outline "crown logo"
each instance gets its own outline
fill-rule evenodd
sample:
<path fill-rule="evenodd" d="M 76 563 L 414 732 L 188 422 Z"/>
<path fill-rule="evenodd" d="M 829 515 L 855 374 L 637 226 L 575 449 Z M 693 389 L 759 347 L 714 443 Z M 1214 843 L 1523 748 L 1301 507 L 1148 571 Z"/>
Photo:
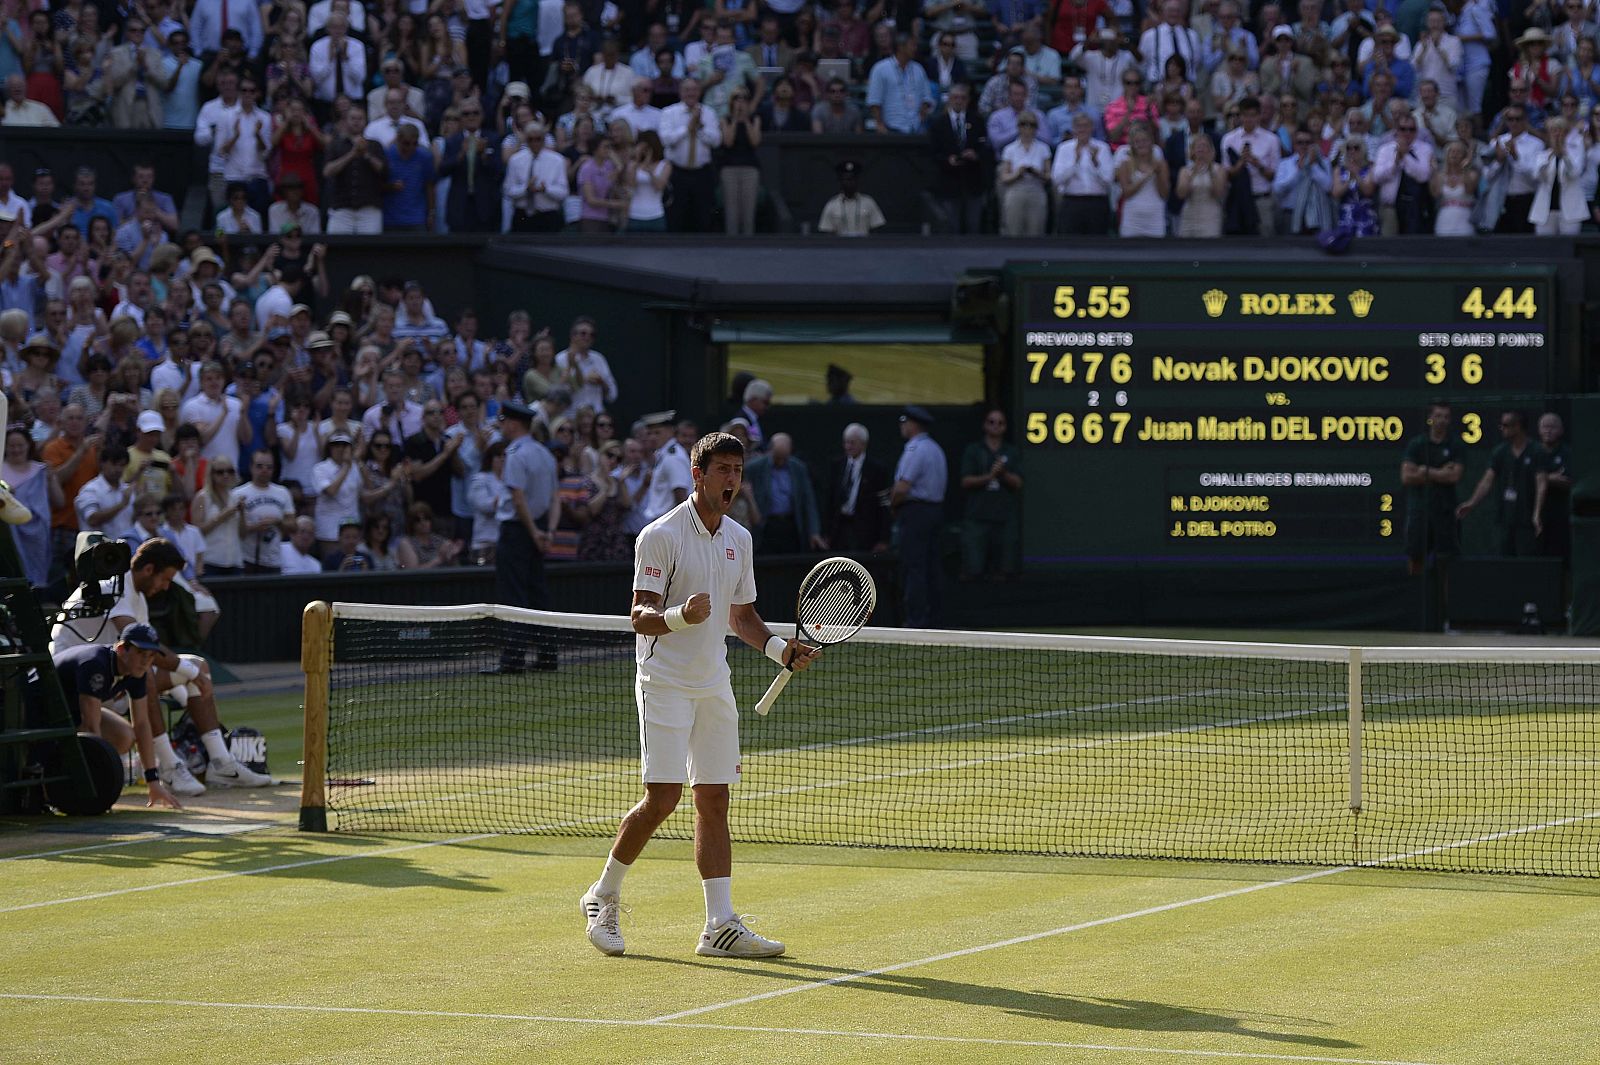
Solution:
<path fill-rule="evenodd" d="M 1369 291 L 1362 288 L 1350 293 L 1348 297 L 1352 310 L 1357 318 L 1366 318 L 1370 312 L 1375 296 Z"/>
<path fill-rule="evenodd" d="M 1226 307 L 1228 299 L 1227 293 L 1218 289 L 1213 289 L 1206 292 L 1201 296 L 1206 311 L 1210 317 L 1216 318 L 1222 315 Z"/>

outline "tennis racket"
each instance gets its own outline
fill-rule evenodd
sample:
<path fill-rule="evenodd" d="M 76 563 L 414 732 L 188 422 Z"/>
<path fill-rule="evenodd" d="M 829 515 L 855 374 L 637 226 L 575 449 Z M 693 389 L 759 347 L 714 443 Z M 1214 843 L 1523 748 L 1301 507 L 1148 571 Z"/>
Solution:
<path fill-rule="evenodd" d="M 795 638 L 820 646 L 842 643 L 855 635 L 870 618 L 876 603 L 876 585 L 865 567 L 849 558 L 834 557 L 822 561 L 809 572 L 800 585 L 796 610 Z M 765 716 L 795 673 L 787 666 L 774 680 L 755 708 L 758 714 Z"/>

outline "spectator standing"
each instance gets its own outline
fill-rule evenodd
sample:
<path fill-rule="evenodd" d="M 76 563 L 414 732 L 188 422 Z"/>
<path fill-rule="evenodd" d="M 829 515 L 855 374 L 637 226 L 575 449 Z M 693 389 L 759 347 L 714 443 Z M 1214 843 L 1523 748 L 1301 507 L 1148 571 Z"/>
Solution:
<path fill-rule="evenodd" d="M 867 104 L 877 133 L 919 133 L 936 102 L 925 69 L 914 61 L 917 46 L 915 36 L 902 31 L 896 35 L 894 55 L 880 60 L 871 68 L 868 80 Z"/>
<path fill-rule="evenodd" d="M 1307 128 L 1294 132 L 1293 154 L 1280 162 L 1274 177 L 1274 194 L 1281 213 L 1278 230 L 1291 235 L 1320 233 L 1332 226 L 1332 216 L 1330 194 L 1332 179 L 1331 169 L 1318 150 L 1315 136 Z"/>
<path fill-rule="evenodd" d="M 420 148 L 416 126 L 405 124 L 400 126 L 394 142 L 386 151 L 389 184 L 383 207 L 383 224 L 385 232 L 431 232 L 434 227 L 434 201 L 433 192 L 435 172 L 431 153 Z"/>
<path fill-rule="evenodd" d="M 1429 186 L 1435 167 L 1433 149 L 1427 142 L 1418 138 L 1418 122 L 1414 115 L 1407 113 L 1395 122 L 1391 139 L 1379 147 L 1374 158 L 1373 178 L 1379 187 L 1380 232 L 1384 235 L 1431 233 L 1433 205 Z M 1581 186 L 1576 197 L 1581 210 Z"/>
<path fill-rule="evenodd" d="M 75 175 L 73 200 L 69 201 L 73 209 L 70 218 L 70 223 L 85 235 L 92 235 L 91 220 L 97 217 L 105 218 L 112 232 L 120 222 L 112 202 L 96 196 L 96 173 L 90 166 L 78 167 Z"/>
<path fill-rule="evenodd" d="M 982 439 L 969 444 L 963 453 L 960 484 L 965 497 L 961 579 L 966 582 L 988 577 L 1004 581 L 1015 580 L 1020 570 L 1020 493 L 1024 484 L 1019 472 L 1020 452 L 1005 440 L 1006 415 L 996 407 L 986 412 Z"/>
<path fill-rule="evenodd" d="M 246 573 L 275 573 L 281 570 L 281 532 L 285 519 L 295 515 L 295 502 L 288 488 L 273 482 L 274 458 L 270 451 L 258 450 L 251 453 L 251 480 L 233 489 L 230 500 L 238 507 L 243 567 Z"/>
<path fill-rule="evenodd" d="M 1474 236 L 1476 232 L 1472 219 L 1479 181 L 1479 171 L 1470 165 L 1470 150 L 1460 140 L 1450 142 L 1444 147 L 1444 165 L 1431 176 L 1430 184 L 1437 210 L 1434 223 L 1434 234 L 1440 236 Z"/>
<path fill-rule="evenodd" d="M 632 161 L 624 170 L 633 177 L 633 192 L 629 199 L 627 226 L 628 232 L 664 232 L 666 228 L 666 212 L 662 197 L 670 182 L 673 165 L 664 159 L 664 150 L 656 131 L 646 130 L 638 136 Z"/>
<path fill-rule="evenodd" d="M 392 366 L 383 372 L 381 384 L 382 394 L 381 403 L 374 403 L 367 408 L 362 419 L 362 424 L 369 439 L 373 433 L 381 429 L 388 431 L 392 439 L 402 441 L 422 429 L 422 407 L 406 398 L 406 381 L 403 371 L 397 366 Z"/>
<path fill-rule="evenodd" d="M 1090 42 L 1081 42 L 1074 46 L 1069 57 L 1071 62 L 1083 70 L 1087 105 L 1098 115 L 1103 115 L 1112 102 L 1120 95 L 1125 75 L 1130 70 L 1139 73 L 1135 57 L 1122 47 L 1126 40 L 1118 29 L 1108 26 L 1099 30 L 1090 48 Z"/>
<path fill-rule="evenodd" d="M 1519 410 L 1507 410 L 1501 415 L 1499 424 L 1502 440 L 1491 452 L 1489 464 L 1470 497 L 1456 508 L 1455 516 L 1459 521 L 1482 503 L 1496 485 L 1500 486 L 1496 519 L 1498 548 L 1503 557 L 1527 557 L 1539 554 L 1548 484 L 1548 461 L 1543 449 L 1528 436 L 1524 416 Z"/>
<path fill-rule="evenodd" d="M 88 419 L 83 406 L 69 403 L 63 407 L 58 419 L 60 433 L 43 445 L 41 456 L 61 489 L 61 501 L 51 508 L 51 554 L 56 575 L 52 583 L 64 576 L 73 556 L 79 524 L 75 501 L 80 489 L 98 475 L 101 434 L 87 434 Z"/>
<path fill-rule="evenodd" d="M 764 554 L 792 554 L 824 549 L 827 545 L 822 536 L 814 488 L 805 464 L 793 454 L 792 438 L 783 432 L 772 435 L 770 453 L 750 459 L 745 475 L 762 518 L 760 525 L 753 532 L 757 550 Z"/>
<path fill-rule="evenodd" d="M 328 148 L 323 174 L 327 182 L 328 234 L 373 234 L 383 231 L 383 192 L 387 184 L 387 159 L 382 147 L 365 136 L 365 113 L 359 105 L 351 104 Z"/>
<path fill-rule="evenodd" d="M 225 123 L 219 133 L 224 161 L 224 177 L 227 182 L 244 182 L 250 204 L 260 217 L 265 217 L 270 204 L 267 170 L 267 159 L 272 147 L 272 120 L 270 115 L 258 107 L 259 87 L 254 77 L 244 77 L 239 82 L 240 102 L 238 109 L 225 117 Z"/>
<path fill-rule="evenodd" d="M 555 367 L 559 373 L 570 376 L 577 383 L 572 402 L 573 408 L 586 406 L 597 412 L 603 411 L 607 403 L 616 403 L 619 387 L 604 355 L 592 349 L 596 326 L 592 318 L 581 316 L 573 321 L 569 334 L 569 346 L 555 355 Z"/>
<path fill-rule="evenodd" d="M 661 116 L 661 110 L 650 105 L 652 82 L 649 77 L 635 77 L 632 84 L 630 101 L 612 110 L 611 121 L 623 121 L 632 132 L 636 139 L 645 132 L 658 130 Z"/>
<path fill-rule="evenodd" d="M 1374 198 L 1377 188 L 1372 166 L 1367 159 L 1365 141 L 1352 138 L 1346 142 L 1340 163 L 1333 169 L 1330 194 L 1338 208 L 1338 227 L 1354 236 L 1375 236 L 1379 231 Z"/>
<path fill-rule="evenodd" d="M 195 144 L 211 149 L 208 159 L 208 191 L 211 205 L 219 211 L 223 202 L 226 182 L 226 156 L 221 149 L 224 141 L 223 131 L 231 122 L 239 107 L 238 76 L 230 71 L 217 75 L 216 82 L 218 95 L 201 105 L 193 127 Z"/>
<path fill-rule="evenodd" d="M 131 170 L 131 188 L 117 194 L 112 201 L 119 222 L 126 222 L 137 214 L 140 202 L 146 199 L 150 200 L 154 208 L 153 217 L 167 233 L 177 232 L 179 223 L 176 205 L 170 195 L 155 188 L 155 170 L 153 164 L 146 161 L 135 162 Z"/>
<path fill-rule="evenodd" d="M 752 108 L 749 90 L 741 87 L 734 90 L 729 100 L 727 117 L 721 120 L 721 140 L 724 147 L 720 175 L 723 195 L 725 230 L 727 235 L 753 235 L 760 179 L 756 149 L 761 143 L 762 128 Z"/>
<path fill-rule="evenodd" d="M 309 66 L 314 88 L 312 97 L 323 108 L 318 114 L 331 114 L 334 103 L 341 95 L 353 101 L 361 99 L 361 87 L 366 82 L 367 62 L 366 51 L 359 41 L 349 36 L 349 18 L 337 12 L 328 17 L 326 34 L 311 44 L 309 56 Z"/>
<path fill-rule="evenodd" d="M 1018 139 L 1007 145 L 1001 153 L 1000 186 L 1001 234 L 1008 236 L 1041 237 L 1045 230 L 1049 204 L 1047 191 L 1052 161 L 1050 149 L 1035 137 L 1040 124 L 1039 116 L 1034 111 L 1024 111 L 1018 118 Z"/>
<path fill-rule="evenodd" d="M 1538 187 L 1538 163 L 1546 145 L 1528 130 L 1527 109 L 1515 103 L 1504 110 L 1506 130 L 1491 141 L 1484 153 L 1484 172 L 1485 192 L 1480 201 L 1480 207 L 1493 204 L 1497 189 L 1502 208 L 1496 217 L 1482 220 L 1493 225 L 1495 232 L 1519 234 L 1534 231 L 1529 216 Z"/>
<path fill-rule="evenodd" d="M 1103 119 L 1107 135 L 1107 143 L 1114 148 L 1122 148 L 1127 142 L 1128 136 L 1135 124 L 1142 122 L 1155 129 L 1160 121 L 1155 104 L 1143 93 L 1141 76 L 1136 69 L 1124 70 L 1122 77 L 1123 92 L 1106 106 Z"/>
<path fill-rule="evenodd" d="M 825 101 L 814 107 L 811 114 L 813 132 L 831 135 L 860 133 L 863 127 L 861 112 L 849 99 L 847 84 L 841 79 L 833 78 L 826 85 Z"/>
<path fill-rule="evenodd" d="M 1230 180 L 1236 180 L 1242 174 L 1249 184 L 1249 193 L 1255 208 L 1256 233 L 1262 236 L 1271 236 L 1275 234 L 1276 211 L 1272 195 L 1272 184 L 1281 154 L 1281 143 L 1276 135 L 1260 126 L 1261 104 L 1255 97 L 1245 97 L 1239 104 L 1240 126 L 1226 133 L 1222 140 L 1222 154 Z"/>
<path fill-rule="evenodd" d="M 201 455 L 214 463 L 220 459 L 233 459 L 238 450 L 238 427 L 241 414 L 241 404 L 237 398 L 223 394 L 225 371 L 220 363 L 212 362 L 202 366 L 200 377 L 201 393 L 185 401 L 180 409 L 180 420 L 195 425 L 200 434 Z"/>
<path fill-rule="evenodd" d="M 130 505 L 134 496 L 134 485 L 123 483 L 123 474 L 128 462 L 128 453 L 124 447 L 109 447 L 100 453 L 98 475 L 83 485 L 76 494 L 74 501 L 80 531 L 100 532 L 110 539 L 119 539 L 132 523 Z"/>
<path fill-rule="evenodd" d="M 987 172 L 991 146 L 983 127 L 970 113 L 970 88 L 962 82 L 951 87 L 946 100 L 946 107 L 939 117 L 929 123 L 929 139 L 938 174 L 934 191 L 944 212 L 948 232 L 976 234 L 981 231 L 981 216 L 988 185 Z"/>
<path fill-rule="evenodd" d="M 5 429 L 4 450 L 0 473 L 14 498 L 32 512 L 29 521 L 11 529 L 23 566 L 24 574 L 34 588 L 44 588 L 50 583 L 53 510 L 65 502 L 60 486 L 47 464 L 38 460 L 35 443 L 26 428 L 16 425 Z"/>
<path fill-rule="evenodd" d="M 1111 216 L 1109 196 L 1113 178 L 1113 154 L 1109 145 L 1093 137 L 1093 121 L 1087 114 L 1080 114 L 1073 119 L 1073 136 L 1056 149 L 1051 172 L 1051 181 L 1059 197 L 1057 207 L 1057 232 L 1070 235 L 1103 236 L 1110 230 Z"/>
<path fill-rule="evenodd" d="M 671 226 L 674 231 L 710 232 L 715 198 L 715 170 L 711 153 L 722 144 L 721 125 L 714 111 L 701 102 L 701 85 L 695 78 L 685 78 L 680 84 L 680 102 L 662 109 L 660 136 L 668 158 L 673 166 L 671 185 L 673 197 Z"/>
<path fill-rule="evenodd" d="M 1164 157 L 1154 150 L 1154 139 L 1149 125 L 1140 124 L 1133 127 L 1129 135 L 1129 152 L 1117 169 L 1116 177 L 1122 194 L 1120 205 L 1120 235 L 1124 237 L 1164 237 L 1166 233 L 1166 202 L 1170 187 L 1170 177 Z"/>
<path fill-rule="evenodd" d="M 887 498 L 890 485 L 888 472 L 882 464 L 868 455 L 870 438 L 867 429 L 858 423 L 850 423 L 843 431 L 843 454 L 831 462 L 825 497 L 824 536 L 829 550 L 859 553 L 868 552 L 877 553 L 887 550 L 890 534 Z"/>
<path fill-rule="evenodd" d="M 448 538 L 454 534 L 454 517 L 452 511 L 452 478 L 465 472 L 456 456 L 462 445 L 462 436 L 445 433 L 443 400 L 435 398 L 423 404 L 422 430 L 404 440 L 404 457 L 410 465 L 409 475 L 414 500 L 429 505 L 432 524 L 440 534 Z"/>
<path fill-rule="evenodd" d="M 1535 167 L 1538 184 L 1528 216 L 1536 234 L 1572 236 L 1578 233 L 1583 223 L 1589 219 L 1589 206 L 1584 197 L 1582 182 L 1585 165 L 1585 145 L 1582 139 L 1567 137 L 1567 125 L 1564 119 L 1552 116 L 1547 122 L 1546 130 L 1549 146 L 1539 153 Z"/>
<path fill-rule="evenodd" d="M 190 24 L 196 48 L 207 61 L 221 51 L 224 31 L 237 30 L 243 41 L 245 53 L 253 60 L 259 55 L 265 37 L 260 10 L 256 5 L 238 0 L 195 0 L 190 16 Z"/>
<path fill-rule="evenodd" d="M 563 223 L 562 204 L 569 191 L 568 171 L 565 158 L 546 143 L 546 127 L 540 122 L 530 122 L 521 133 L 522 145 L 508 161 L 502 189 L 503 201 L 511 206 L 511 232 L 519 233 L 560 231 Z"/>
<path fill-rule="evenodd" d="M 482 127 L 484 115 L 482 102 L 475 100 L 460 106 L 462 130 L 446 140 L 440 174 L 451 180 L 446 206 L 446 222 L 451 232 L 500 232 L 502 200 L 501 189 L 505 173 L 505 165 L 498 140 L 484 136 Z"/>
<path fill-rule="evenodd" d="M 344 524 L 354 523 L 359 537 L 363 478 L 354 461 L 352 439 L 348 433 L 335 432 L 327 439 L 327 456 L 313 468 L 313 486 L 318 498 L 314 513 L 316 538 L 324 556 L 339 547 Z"/>
<path fill-rule="evenodd" d="M 913 405 L 905 407 L 900 417 L 901 432 L 906 445 L 895 471 L 889 502 L 894 509 L 898 544 L 902 561 L 905 625 L 916 628 L 936 627 L 942 612 L 942 579 L 938 535 L 941 527 L 949 466 L 942 450 L 927 432 L 934 420 L 925 408 Z"/>

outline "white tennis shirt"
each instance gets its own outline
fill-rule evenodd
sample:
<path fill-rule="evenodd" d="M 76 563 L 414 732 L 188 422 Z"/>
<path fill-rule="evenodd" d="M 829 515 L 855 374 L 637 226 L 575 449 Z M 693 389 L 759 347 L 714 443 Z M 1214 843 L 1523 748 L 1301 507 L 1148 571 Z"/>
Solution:
<path fill-rule="evenodd" d="M 694 594 L 709 593 L 712 611 L 706 622 L 660 636 L 636 637 L 637 676 L 641 686 L 695 691 L 722 688 L 729 684 L 730 673 L 726 659 L 726 639 L 730 607 L 756 601 L 751 533 L 729 518 L 723 517 L 716 532 L 709 532 L 695 509 L 692 496 L 643 528 L 636 542 L 633 590 L 660 593 L 664 608 L 682 605 Z"/>

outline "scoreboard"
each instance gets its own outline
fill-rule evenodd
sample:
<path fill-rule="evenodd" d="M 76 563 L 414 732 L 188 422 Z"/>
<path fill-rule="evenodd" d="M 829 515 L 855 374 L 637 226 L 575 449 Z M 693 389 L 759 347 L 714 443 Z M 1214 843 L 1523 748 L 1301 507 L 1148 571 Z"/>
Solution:
<path fill-rule="evenodd" d="M 1074 264 L 1013 269 L 1012 434 L 1023 454 L 1023 553 L 1029 564 L 1205 560 L 1299 562 L 1394 558 L 1403 554 L 1405 498 L 1399 475 L 1405 444 L 1423 429 L 1428 402 L 1443 397 L 1454 405 L 1454 436 L 1483 455 L 1499 438 L 1497 415 L 1502 407 L 1534 408 L 1552 389 L 1557 343 L 1553 266 L 1374 266 L 1332 261 L 1326 264 Z"/>

